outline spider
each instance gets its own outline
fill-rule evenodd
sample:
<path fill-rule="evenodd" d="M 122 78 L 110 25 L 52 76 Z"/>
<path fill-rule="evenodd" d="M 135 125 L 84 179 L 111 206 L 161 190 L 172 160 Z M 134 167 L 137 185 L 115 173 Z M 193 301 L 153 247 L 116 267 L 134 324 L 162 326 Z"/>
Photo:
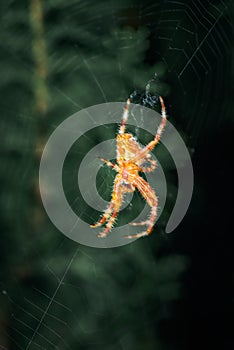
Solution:
<path fill-rule="evenodd" d="M 98 222 L 90 226 L 93 228 L 99 227 L 106 223 L 104 230 L 98 234 L 98 237 L 106 237 L 109 232 L 112 228 L 119 212 L 123 199 L 124 194 L 128 192 L 134 192 L 136 188 L 141 194 L 151 208 L 151 211 L 149 219 L 145 221 L 131 223 L 131 225 L 138 226 L 147 226 L 146 230 L 137 234 L 124 236 L 126 238 L 137 238 L 149 235 L 152 231 L 157 217 L 158 199 L 150 185 L 139 175 L 139 172 L 150 172 L 154 170 L 156 166 L 156 161 L 152 160 L 150 153 L 158 143 L 166 123 L 166 112 L 163 98 L 159 96 L 161 107 L 161 114 L 162 118 L 154 139 L 142 148 L 133 135 L 129 133 L 125 133 L 126 125 L 129 113 L 130 98 L 128 99 L 123 113 L 122 120 L 119 131 L 116 138 L 117 145 L 116 154 L 117 165 L 103 158 L 98 158 L 108 166 L 115 170 L 117 174 L 115 178 L 111 201 Z M 148 163 L 151 166 L 144 166 Z"/>

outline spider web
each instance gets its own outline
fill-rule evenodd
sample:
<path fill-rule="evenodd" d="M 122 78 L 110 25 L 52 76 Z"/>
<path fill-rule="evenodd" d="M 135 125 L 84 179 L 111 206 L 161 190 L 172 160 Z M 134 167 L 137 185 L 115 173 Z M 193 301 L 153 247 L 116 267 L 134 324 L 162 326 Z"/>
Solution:
<path fill-rule="evenodd" d="M 29 193 L 25 191 L 34 171 L 32 151 L 37 134 L 37 125 L 28 102 L 30 95 L 25 87 L 23 98 L 15 107 L 12 99 L 3 100 L 1 108 L 7 117 L 1 122 L 6 135 L 18 131 L 18 138 L 9 137 L 3 147 L 7 157 L 18 150 L 24 155 L 12 165 L 11 158 L 4 163 L 4 171 L 10 174 L 6 182 L 17 185 L 10 192 L 8 186 L 3 192 L 4 213 L 7 231 L 16 232 L 9 244 L 15 248 L 9 254 L 4 275 L 1 279 L 2 327 L 0 348 L 25 350 L 42 349 L 132 349 L 153 348 L 161 343 L 155 335 L 155 327 L 162 318 L 170 318 L 170 302 L 180 297 L 179 275 L 187 265 L 182 257 L 173 255 L 156 258 L 157 252 L 165 243 L 160 237 L 160 224 L 152 237 L 153 242 L 145 239 L 115 250 L 97 250 L 82 246 L 63 237 L 49 221 L 43 222 L 35 234 L 28 234 L 28 226 L 31 203 Z M 156 72 L 161 82 L 153 86 L 155 96 L 161 94 L 166 96 L 167 108 L 172 121 L 183 133 L 192 148 L 203 138 L 213 136 L 210 132 L 220 128 L 227 120 L 224 92 L 229 92 L 231 87 L 225 86 L 231 67 L 232 25 L 230 15 L 232 8 L 231 1 L 195 1 L 132 2 L 100 2 L 97 12 L 96 4 L 91 1 L 81 2 L 73 1 L 66 5 L 63 1 L 48 1 L 45 5 L 45 37 L 47 41 L 50 72 L 48 83 L 51 105 L 47 118 L 41 122 L 48 135 L 68 116 L 88 106 L 109 101 L 124 101 L 133 91 L 144 92 L 148 82 Z M 94 131 L 84 135 L 77 148 L 71 150 L 70 161 L 66 169 L 65 192 L 79 214 L 91 222 L 96 220 L 98 214 L 79 203 L 80 198 L 74 190 L 78 186 L 68 181 L 74 172 L 73 160 L 77 157 L 76 167 L 88 150 L 104 139 L 113 139 L 116 132 L 116 124 L 96 129 L 94 119 Z M 4 50 L 20 72 L 19 81 L 26 81 L 34 70 L 28 57 L 31 48 L 24 27 L 17 33 L 21 40 L 17 46 L 11 30 L 4 44 Z M 5 61 L 3 68 L 8 67 L 3 75 L 1 89 L 14 91 L 16 84 L 13 80 L 14 71 Z M 107 201 L 111 193 L 113 179 L 111 173 L 100 172 L 99 181 L 110 179 L 107 186 L 99 188 L 101 194 Z M 15 2 L 11 1 L 3 8 L 6 18 L 4 29 L 8 31 L 12 19 Z M 141 130 L 129 128 L 144 145 L 152 135 L 144 135 Z M 135 206 L 141 208 L 142 200 L 136 193 Z M 162 154 L 163 167 L 170 168 Z M 133 215 L 131 203 L 128 207 L 128 215 Z M 177 183 L 168 184 L 172 192 Z M 15 227 L 11 226 L 12 217 L 15 218 Z M 19 5 L 18 19 L 23 10 Z M 19 249 L 16 254 L 15 249 L 18 244 Z"/>

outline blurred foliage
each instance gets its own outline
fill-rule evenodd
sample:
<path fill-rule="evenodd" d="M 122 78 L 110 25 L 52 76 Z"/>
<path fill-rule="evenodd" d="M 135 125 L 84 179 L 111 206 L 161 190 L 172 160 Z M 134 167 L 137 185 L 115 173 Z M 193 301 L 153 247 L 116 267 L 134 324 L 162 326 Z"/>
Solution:
<path fill-rule="evenodd" d="M 191 83 L 193 76 L 191 71 L 185 73 L 182 91 L 178 76 L 179 69 L 184 63 L 159 41 L 155 37 L 162 2 L 146 1 L 143 6 L 141 2 L 121 1 L 79 1 L 43 0 L 18 1 L 1 2 L 0 9 L 2 25 L 0 45 L 1 69 L 1 129 L 3 134 L 1 152 L 1 208 L 0 217 L 2 226 L 0 264 L 1 268 L 0 283 L 1 288 L 0 305 L 0 345 L 10 350 L 27 349 L 157 349 L 181 349 L 181 345 L 165 340 L 158 327 L 162 321 L 172 321 L 174 316 L 173 306 L 184 298 L 181 277 L 189 265 L 189 259 L 177 253 L 171 239 L 164 236 L 161 227 L 169 214 L 167 211 L 149 239 L 143 239 L 121 248 L 101 250 L 81 246 L 64 237 L 48 220 L 41 204 L 37 182 L 40 155 L 47 136 L 68 116 L 88 106 L 109 101 L 124 101 L 134 91 L 144 91 L 147 83 L 156 72 L 161 82 L 156 93 L 166 96 L 172 91 L 168 108 L 177 127 L 186 129 L 191 147 L 196 144 L 200 132 L 203 138 L 209 130 L 216 131 L 224 121 L 217 118 L 218 113 L 224 113 L 226 121 L 233 120 L 233 105 L 229 103 L 229 110 L 222 104 L 216 112 L 217 103 L 212 105 L 212 110 L 204 125 L 204 111 L 198 116 L 201 106 L 199 96 L 210 102 L 209 92 L 216 80 L 215 98 L 217 97 L 227 74 L 234 75 L 224 68 L 226 55 L 209 68 L 215 72 L 206 82 Z M 115 130 L 111 127 L 97 129 L 79 143 L 79 159 L 101 139 L 108 139 Z M 78 154 L 75 150 L 67 161 L 68 178 L 63 179 L 71 189 L 73 162 Z M 167 179 L 169 187 L 174 194 L 176 184 L 169 160 Z M 188 29 L 191 22 L 181 11 L 176 19 Z M 183 46 L 187 38 L 180 30 L 177 39 L 177 47 Z M 212 64 L 212 51 L 209 45 L 204 49 Z M 229 36 L 230 28 L 223 19 L 218 25 L 223 25 Z M 225 101 L 230 102 L 232 91 L 228 87 Z M 204 37 L 204 29 L 201 25 L 198 29 L 198 37 Z M 158 149 L 163 161 L 167 162 L 162 147 Z M 171 29 L 167 26 L 161 32 L 162 36 Z M 163 10 L 167 10 L 170 2 L 165 1 Z M 233 4 L 229 4 L 230 12 L 233 16 Z M 95 214 L 86 211 L 87 218 Z M 221 8 L 222 1 L 215 4 Z M 186 91 L 186 100 L 181 94 Z M 214 8 L 213 15 L 219 17 Z M 171 21 L 175 12 L 171 11 Z M 226 74 L 223 78 L 219 70 Z M 199 72 L 199 76 L 203 78 L 203 72 Z M 213 113 L 217 122 L 213 123 Z M 103 196 L 108 195 L 104 190 Z"/>

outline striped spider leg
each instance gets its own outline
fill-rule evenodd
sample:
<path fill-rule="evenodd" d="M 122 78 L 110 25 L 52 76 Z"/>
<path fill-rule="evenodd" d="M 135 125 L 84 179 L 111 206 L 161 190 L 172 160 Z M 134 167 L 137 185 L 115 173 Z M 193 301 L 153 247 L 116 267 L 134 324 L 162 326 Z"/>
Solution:
<path fill-rule="evenodd" d="M 118 215 L 123 199 L 124 194 L 128 192 L 134 192 L 136 188 L 141 194 L 151 208 L 150 216 L 148 220 L 137 223 L 131 223 L 131 225 L 138 226 L 147 226 L 146 230 L 137 234 L 123 236 L 126 238 L 137 238 L 149 235 L 152 231 L 157 218 L 158 199 L 152 188 L 139 174 L 139 172 L 150 172 L 154 170 L 156 166 L 156 162 L 151 159 L 150 151 L 152 151 L 159 141 L 163 130 L 166 124 L 166 112 L 163 99 L 160 95 L 161 111 L 162 118 L 154 139 L 142 148 L 133 135 L 129 133 L 125 133 L 126 125 L 129 113 L 130 98 L 127 100 L 122 119 L 119 131 L 116 138 L 117 145 L 116 156 L 117 164 L 114 164 L 107 160 L 100 158 L 106 165 L 112 167 L 117 173 L 115 178 L 111 201 L 98 222 L 90 226 L 94 228 L 104 225 L 106 225 L 103 231 L 97 235 L 100 237 L 106 237 L 106 236 L 112 228 Z M 149 166 L 144 166 L 145 162 L 151 165 Z"/>

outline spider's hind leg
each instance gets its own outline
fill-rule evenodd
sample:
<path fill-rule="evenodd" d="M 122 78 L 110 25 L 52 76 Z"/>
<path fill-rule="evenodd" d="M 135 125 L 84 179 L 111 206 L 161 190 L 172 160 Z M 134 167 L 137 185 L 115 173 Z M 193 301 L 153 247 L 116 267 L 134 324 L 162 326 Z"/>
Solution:
<path fill-rule="evenodd" d="M 112 213 L 109 217 L 108 219 L 108 223 L 107 223 L 105 228 L 102 232 L 97 235 L 97 237 L 103 238 L 106 237 L 109 232 L 112 228 L 114 224 L 120 209 L 122 201 L 123 194 L 123 190 L 120 183 L 120 185 L 118 186 L 116 186 L 116 191 L 113 192 L 113 198 L 114 196 L 115 200 L 113 200 L 114 205 Z"/>
<path fill-rule="evenodd" d="M 99 237 L 106 237 L 106 236 L 111 229 L 114 224 L 120 208 L 122 201 L 123 193 L 123 189 L 121 185 L 121 176 L 122 175 L 118 174 L 115 179 L 114 184 L 114 188 L 112 194 L 112 198 L 108 207 L 105 211 L 101 218 L 96 224 L 90 226 L 93 228 L 95 228 L 102 225 L 107 221 L 108 221 L 105 228 L 102 232 L 97 235 Z"/>
<path fill-rule="evenodd" d="M 90 225 L 91 228 L 95 228 L 101 226 L 108 220 L 111 215 L 113 211 L 114 205 L 114 201 L 112 197 L 111 201 L 101 217 L 95 224 Z M 99 157 L 99 159 L 118 172 L 119 168 L 116 164 L 111 163 L 110 161 L 103 158 Z"/>
<path fill-rule="evenodd" d="M 114 205 L 114 203 L 112 200 L 109 205 L 101 217 L 99 221 L 94 224 L 90 225 L 91 228 L 95 228 L 103 225 L 108 219 L 112 213 Z"/>
<path fill-rule="evenodd" d="M 132 239 L 133 238 L 138 238 L 149 235 L 152 231 L 157 217 L 158 199 L 153 190 L 150 186 L 144 179 L 139 176 L 135 179 L 135 183 L 134 184 L 140 192 L 147 202 L 151 208 L 150 218 L 146 221 L 137 223 L 132 223 L 132 225 L 137 226 L 147 225 L 148 226 L 146 230 L 142 232 L 136 234 L 124 236 L 126 238 Z"/>
<path fill-rule="evenodd" d="M 126 238 L 130 239 L 134 238 L 138 238 L 142 237 L 147 236 L 152 233 L 153 228 L 156 220 L 157 214 L 157 202 L 155 202 L 154 206 L 152 206 L 151 210 L 151 214 L 149 220 L 136 223 L 130 223 L 130 225 L 137 226 L 139 226 L 148 225 L 148 226 L 147 230 L 136 234 L 124 236 Z"/>
<path fill-rule="evenodd" d="M 148 219 L 147 221 L 135 222 L 129 223 L 129 225 L 134 226 L 140 226 L 149 225 L 150 221 Z"/>

